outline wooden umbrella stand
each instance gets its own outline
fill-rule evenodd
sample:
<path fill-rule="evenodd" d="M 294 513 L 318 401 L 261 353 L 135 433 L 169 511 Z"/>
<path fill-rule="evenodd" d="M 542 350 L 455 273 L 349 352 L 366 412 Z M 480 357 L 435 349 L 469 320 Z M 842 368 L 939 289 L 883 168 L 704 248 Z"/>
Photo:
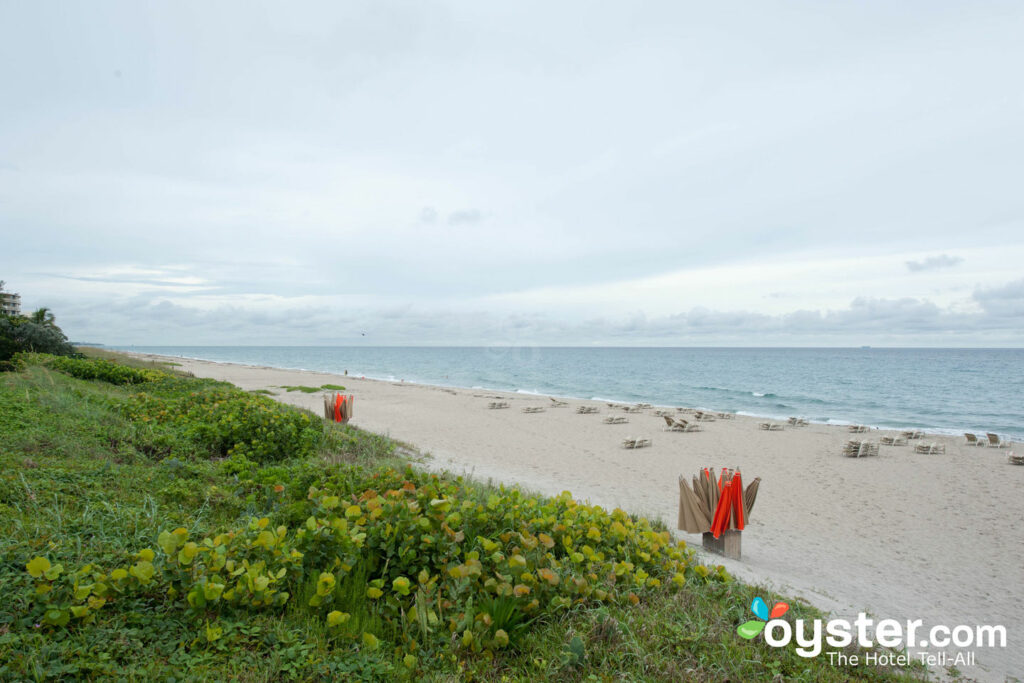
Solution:
<path fill-rule="evenodd" d="M 703 549 L 725 556 L 730 559 L 741 560 L 741 530 L 724 530 L 718 539 L 714 538 L 713 534 L 709 532 L 703 533 Z"/>

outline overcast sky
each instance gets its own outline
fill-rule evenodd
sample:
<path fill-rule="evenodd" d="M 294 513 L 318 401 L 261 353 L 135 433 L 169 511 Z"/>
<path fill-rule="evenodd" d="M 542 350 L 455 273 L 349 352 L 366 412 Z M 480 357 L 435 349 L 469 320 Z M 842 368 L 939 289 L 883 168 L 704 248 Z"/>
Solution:
<path fill-rule="evenodd" d="M 116 344 L 306 344 L 913 345 L 1024 346 L 1024 4 L 1017 2 L 420 2 L 52 2 L 1 0 L 0 19 L 0 276 L 28 307 L 49 306 L 72 339 Z"/>

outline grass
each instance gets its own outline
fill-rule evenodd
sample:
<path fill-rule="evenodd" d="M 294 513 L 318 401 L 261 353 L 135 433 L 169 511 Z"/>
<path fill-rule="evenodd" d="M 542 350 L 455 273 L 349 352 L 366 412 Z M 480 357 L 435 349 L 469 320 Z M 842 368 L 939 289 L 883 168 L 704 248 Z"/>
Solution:
<path fill-rule="evenodd" d="M 692 567 L 681 589 L 666 584 L 629 591 L 630 599 L 589 600 L 526 617 L 516 606 L 524 602 L 494 597 L 476 608 L 497 620 L 512 637 L 508 647 L 462 648 L 457 633 L 448 638 L 444 620 L 416 625 L 434 633 L 422 639 L 413 668 L 402 662 L 409 645 L 401 645 L 408 613 L 391 610 L 406 603 L 367 600 L 367 587 L 375 576 L 387 577 L 385 591 L 401 561 L 391 545 L 359 549 L 357 565 L 340 580 L 332 607 L 351 615 L 343 636 L 326 627 L 323 614 L 307 607 L 315 582 L 302 583 L 295 597 L 278 610 L 237 607 L 197 612 L 157 591 L 126 592 L 94 615 L 93 621 L 54 628 L 41 623 L 25 563 L 40 555 L 70 570 L 88 564 L 111 568 L 130 560 L 141 548 L 154 547 L 160 532 L 182 526 L 195 538 L 244 527 L 254 518 L 299 529 L 310 515 L 326 516 L 309 487 L 365 501 L 364 491 L 394 476 L 436 493 L 436 500 L 464 500 L 458 510 L 489 509 L 474 521 L 465 513 L 466 540 L 514 528 L 515 510 L 563 510 L 559 502 L 442 476 L 435 485 L 429 475 L 409 470 L 391 440 L 346 426 L 325 424 L 323 436 L 308 455 L 296 459 L 284 451 L 259 462 L 213 450 L 199 426 L 186 421 L 144 421 L 130 406 L 181 395 L 250 396 L 245 400 L 268 401 L 208 380 L 191 379 L 161 368 L 169 378 L 140 387 L 78 380 L 38 364 L 19 372 L 0 374 L 0 516 L 7 532 L 0 537 L 0 584 L 6 587 L 0 610 L 0 679 L 124 678 L 130 680 L 302 680 L 336 678 L 347 680 L 539 680 L 543 681 L 730 680 L 880 681 L 918 679 L 923 672 L 831 667 L 825 657 L 810 659 L 736 636 L 736 626 L 748 619 L 752 597 L 782 599 L 762 589 L 735 581 L 700 580 Z M 376 650 L 357 638 L 360 633 L 377 633 L 387 645 Z M 791 601 L 795 616 L 813 619 L 814 609 Z M 469 561 L 461 550 L 442 563 Z M 453 591 L 469 590 L 463 583 L 449 581 Z M 403 523 L 389 513 L 386 526 Z M 473 614 L 471 606 L 448 606 Z M 140 370 L 155 366 L 134 360 Z"/>
<path fill-rule="evenodd" d="M 288 392 L 293 392 L 297 391 L 305 393 L 316 393 L 325 390 L 345 391 L 345 387 L 340 385 L 332 384 L 325 384 L 319 387 L 315 387 L 299 385 L 284 385 L 280 387 L 284 389 Z"/>

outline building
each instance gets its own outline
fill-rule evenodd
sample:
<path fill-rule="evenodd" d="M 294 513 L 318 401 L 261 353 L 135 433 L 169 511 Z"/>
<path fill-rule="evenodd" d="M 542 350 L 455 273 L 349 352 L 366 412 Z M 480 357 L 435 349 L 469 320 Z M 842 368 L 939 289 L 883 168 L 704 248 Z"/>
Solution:
<path fill-rule="evenodd" d="M 21 298 L 19 294 L 14 293 L 0 292 L 0 315 L 15 316 L 21 315 Z"/>

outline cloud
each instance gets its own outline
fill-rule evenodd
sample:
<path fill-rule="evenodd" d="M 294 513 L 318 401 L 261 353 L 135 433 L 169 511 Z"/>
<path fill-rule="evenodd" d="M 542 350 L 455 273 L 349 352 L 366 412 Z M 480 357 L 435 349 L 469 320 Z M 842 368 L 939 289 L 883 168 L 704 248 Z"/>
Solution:
<path fill-rule="evenodd" d="M 961 345 L 1018 345 L 1024 333 L 1024 279 L 998 288 L 979 290 L 973 296 L 980 306 L 970 313 L 916 298 L 856 298 L 843 308 L 798 310 L 777 314 L 749 311 L 726 311 L 697 306 L 669 315 L 651 316 L 641 313 L 573 318 L 539 311 L 501 313 L 485 310 L 463 310 L 405 305 L 336 307 L 288 304 L 286 299 L 272 304 L 219 305 L 210 309 L 160 298 L 136 297 L 124 300 L 57 307 L 61 323 L 72 338 L 116 344 L 170 345 L 195 344 L 237 344 L 240 339 L 262 344 L 382 345 L 413 344 L 506 345 L 510 346 L 602 344 L 607 345 L 778 345 L 839 344 L 948 345 L 952 340 Z M 122 330 L 113 338 L 108 330 Z"/>
<path fill-rule="evenodd" d="M 469 209 L 465 210 L 460 210 L 452 212 L 448 217 L 448 223 L 451 225 L 470 225 L 479 223 L 482 219 L 482 215 L 480 211 L 476 209 Z"/>
<path fill-rule="evenodd" d="M 926 258 L 920 261 L 907 261 L 906 266 L 912 272 L 917 272 L 952 267 L 964 261 L 963 258 L 946 254 L 939 255 Z"/>
<path fill-rule="evenodd" d="M 1003 318 L 1015 319 L 1020 323 L 1024 322 L 1024 278 L 999 287 L 975 290 L 972 297 L 988 315 Z"/>

